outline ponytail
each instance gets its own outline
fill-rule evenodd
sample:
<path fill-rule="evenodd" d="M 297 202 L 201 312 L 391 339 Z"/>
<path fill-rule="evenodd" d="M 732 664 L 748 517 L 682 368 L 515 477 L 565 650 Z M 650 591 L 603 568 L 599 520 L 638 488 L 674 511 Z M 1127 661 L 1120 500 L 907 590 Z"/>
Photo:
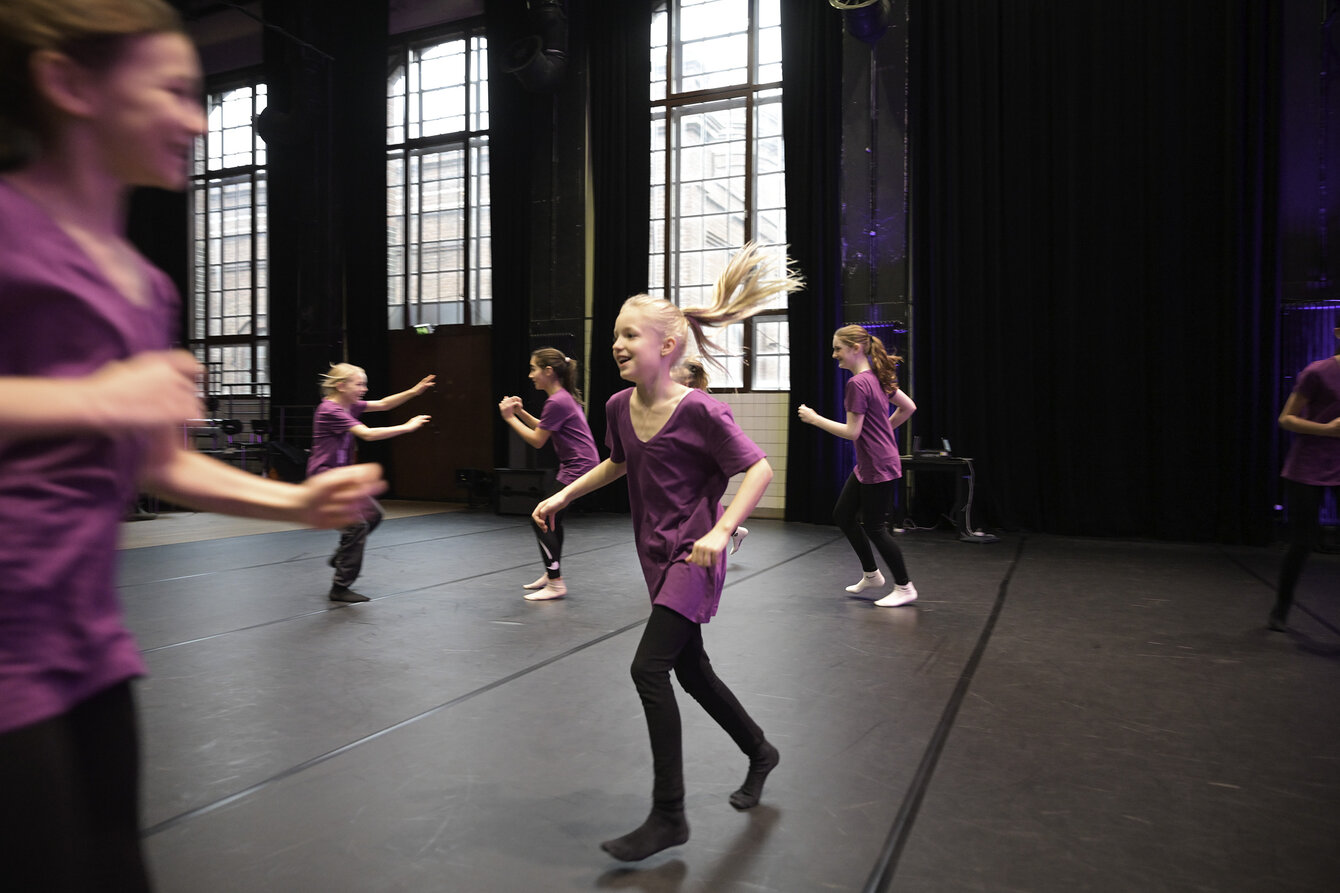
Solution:
<path fill-rule="evenodd" d="M 708 306 L 680 308 L 663 298 L 654 298 L 644 294 L 632 296 L 623 304 L 624 308 L 640 310 L 664 335 L 675 338 L 677 346 L 670 360 L 676 363 L 687 346 L 687 336 L 691 330 L 699 356 L 719 368 L 724 368 L 714 355 L 723 349 L 704 334 L 703 327 L 722 327 L 747 319 L 765 308 L 766 304 L 775 297 L 803 287 L 803 280 L 790 269 L 790 260 L 784 258 L 779 278 L 767 278 L 769 259 L 762 246 L 755 242 L 748 242 L 732 257 L 714 285 L 712 303 Z"/>
<path fill-rule="evenodd" d="M 891 395 L 899 389 L 897 368 L 902 362 L 902 357 L 888 353 L 881 339 L 871 334 L 864 327 L 857 325 L 848 325 L 837 330 L 834 336 L 847 345 L 861 347 L 884 392 Z"/>

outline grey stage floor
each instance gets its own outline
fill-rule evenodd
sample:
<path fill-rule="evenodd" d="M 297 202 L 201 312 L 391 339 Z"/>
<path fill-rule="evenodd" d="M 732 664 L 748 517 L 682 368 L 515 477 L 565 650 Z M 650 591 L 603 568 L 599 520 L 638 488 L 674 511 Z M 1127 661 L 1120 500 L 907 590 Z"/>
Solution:
<path fill-rule="evenodd" d="M 373 602 L 335 607 L 325 600 L 333 532 L 281 531 L 124 551 L 121 594 L 152 671 L 138 687 L 144 743 L 146 840 L 159 890 L 171 893 L 230 891 L 645 891 L 1274 891 L 1335 889 L 1340 862 L 1340 559 L 1314 555 L 1288 635 L 1263 630 L 1279 551 L 1024 536 L 973 546 L 931 531 L 899 538 L 922 597 L 915 607 L 883 610 L 842 591 L 858 574 L 850 549 L 833 527 L 759 521 L 731 566 L 720 615 L 704 631 L 715 665 L 783 754 L 757 809 L 738 813 L 726 803 L 746 765 L 727 737 L 682 693 L 690 841 L 630 868 L 610 860 L 596 845 L 640 823 L 649 804 L 650 757 L 640 704 L 626 671 L 649 609 L 625 516 L 575 515 L 568 524 L 566 601 L 526 603 L 519 586 L 538 574 L 538 554 L 523 517 L 461 512 L 389 520 L 373 535 L 360 588 Z"/>

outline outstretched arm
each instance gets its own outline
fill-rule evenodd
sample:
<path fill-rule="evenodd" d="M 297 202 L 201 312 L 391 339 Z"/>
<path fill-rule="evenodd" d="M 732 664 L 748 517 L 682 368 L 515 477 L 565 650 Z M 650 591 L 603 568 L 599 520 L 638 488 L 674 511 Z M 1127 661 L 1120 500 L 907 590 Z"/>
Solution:
<path fill-rule="evenodd" d="M 822 416 L 802 403 L 798 409 L 798 416 L 802 422 L 816 426 L 829 433 L 848 440 L 856 440 L 860 435 L 863 425 L 864 415 L 848 412 L 846 425 Z"/>
<path fill-rule="evenodd" d="M 315 527 L 340 528 L 357 521 L 367 498 L 385 489 L 380 466 L 373 464 L 348 466 L 316 475 L 297 485 L 278 482 L 237 468 L 179 445 L 175 431 L 167 431 L 153 441 L 139 481 L 143 488 L 172 502 L 203 511 L 299 523 Z"/>
<path fill-rule="evenodd" d="M 411 398 L 418 396 L 435 386 L 435 375 L 428 375 L 410 389 L 396 394 L 367 402 L 365 411 L 383 411 L 393 409 L 401 405 Z"/>
<path fill-rule="evenodd" d="M 609 459 L 605 459 L 593 469 L 569 484 L 557 493 L 540 502 L 532 513 L 532 518 L 541 530 L 549 530 L 553 515 L 565 508 L 574 500 L 585 494 L 612 483 L 626 474 L 626 463 L 616 463 Z"/>
<path fill-rule="evenodd" d="M 197 395 L 196 377 L 202 369 L 194 358 L 184 351 L 153 351 L 105 364 L 89 376 L 67 378 L 0 376 L 0 439 L 13 440 L 62 435 L 140 431 L 177 426 L 186 419 L 200 417 L 203 411 Z"/>
<path fill-rule="evenodd" d="M 372 428 L 362 424 L 358 424 L 349 429 L 358 439 L 366 441 L 377 441 L 393 438 L 417 430 L 432 419 L 427 415 L 419 415 L 400 425 Z"/>

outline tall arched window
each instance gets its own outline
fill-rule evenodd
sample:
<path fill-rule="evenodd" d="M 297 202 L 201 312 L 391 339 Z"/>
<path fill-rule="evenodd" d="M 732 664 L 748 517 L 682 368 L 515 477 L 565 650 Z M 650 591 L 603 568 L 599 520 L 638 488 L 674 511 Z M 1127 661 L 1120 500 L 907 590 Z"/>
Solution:
<path fill-rule="evenodd" d="M 192 170 L 190 193 L 192 224 L 192 291 L 188 313 L 188 343 L 209 372 L 209 393 L 230 397 L 262 397 L 270 395 L 268 371 L 268 308 L 266 154 L 252 121 L 266 106 L 267 85 L 251 83 L 211 92 L 206 96 L 208 131 L 197 143 Z"/>
<path fill-rule="evenodd" d="M 488 178 L 489 172 L 486 39 L 481 28 L 441 38 L 406 44 L 391 61 L 388 83 L 387 160 L 388 198 L 388 327 L 394 329 L 431 325 L 489 325 L 492 320 L 492 297 Z"/>
<path fill-rule="evenodd" d="M 774 247 L 779 268 L 785 253 L 785 198 L 781 114 L 781 55 L 780 0 L 666 0 L 654 12 L 651 40 L 651 151 L 652 155 L 650 289 L 685 306 L 704 302 L 727 258 L 747 240 Z M 762 314 L 713 336 L 726 350 L 726 373 L 713 375 L 713 387 L 749 390 L 790 390 L 789 336 L 784 295 Z"/>

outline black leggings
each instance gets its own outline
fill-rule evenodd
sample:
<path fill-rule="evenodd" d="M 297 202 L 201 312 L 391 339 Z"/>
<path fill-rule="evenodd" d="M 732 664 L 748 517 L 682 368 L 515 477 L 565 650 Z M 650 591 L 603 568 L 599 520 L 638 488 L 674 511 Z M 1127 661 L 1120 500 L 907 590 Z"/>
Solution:
<path fill-rule="evenodd" d="M 654 605 L 631 667 L 631 675 L 641 698 L 648 727 L 654 766 L 653 804 L 660 810 L 682 811 L 684 794 L 681 721 L 669 675 L 672 668 L 681 685 L 727 733 L 741 750 L 752 758 L 764 743 L 764 734 L 725 684 L 716 675 L 704 649 L 700 625 L 665 607 Z"/>
<path fill-rule="evenodd" d="M 1319 518 L 1322 496 L 1327 487 L 1308 485 L 1285 478 L 1285 485 L 1288 514 L 1289 548 L 1282 563 L 1277 590 L 1277 599 L 1274 611 L 1281 619 L 1286 616 L 1293 602 L 1294 590 L 1308 555 L 1319 545 L 1321 529 Z"/>
<path fill-rule="evenodd" d="M 128 681 L 92 696 L 59 716 L 0 734 L 0 887 L 28 893 L 140 893 L 151 889 L 140 846 L 138 791 L 139 756 L 134 704 Z"/>
<path fill-rule="evenodd" d="M 870 545 L 872 541 L 892 573 L 895 584 L 904 585 L 910 581 L 901 551 L 886 527 L 887 518 L 895 492 L 897 479 L 869 484 L 860 483 L 853 472 L 847 480 L 833 511 L 833 519 L 846 536 L 861 562 L 863 571 L 870 574 L 878 569 Z"/>
<path fill-rule="evenodd" d="M 551 516 L 549 530 L 543 530 L 532 520 L 532 527 L 538 543 L 543 564 L 550 580 L 562 578 L 561 560 L 564 532 L 562 522 L 567 510 L 566 508 Z M 556 482 L 547 489 L 542 498 L 547 498 L 562 489 L 563 485 Z"/>

